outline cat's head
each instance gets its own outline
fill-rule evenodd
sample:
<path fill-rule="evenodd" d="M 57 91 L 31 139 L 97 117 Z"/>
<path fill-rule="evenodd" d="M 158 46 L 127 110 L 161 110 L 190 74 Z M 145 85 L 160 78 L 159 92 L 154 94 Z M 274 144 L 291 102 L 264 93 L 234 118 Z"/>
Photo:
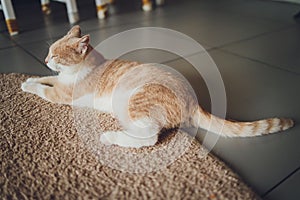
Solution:
<path fill-rule="evenodd" d="M 66 73 L 75 73 L 78 71 L 86 57 L 89 52 L 89 35 L 81 36 L 81 31 L 78 25 L 72 28 L 64 37 L 58 40 L 50 46 L 48 55 L 45 60 L 45 62 L 49 68 L 55 71 Z"/>

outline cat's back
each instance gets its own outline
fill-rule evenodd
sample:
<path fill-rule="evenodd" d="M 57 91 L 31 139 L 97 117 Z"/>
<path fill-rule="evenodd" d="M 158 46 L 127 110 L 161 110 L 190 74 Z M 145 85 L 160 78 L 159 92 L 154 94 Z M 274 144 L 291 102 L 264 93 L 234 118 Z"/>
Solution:
<path fill-rule="evenodd" d="M 186 95 L 190 93 L 190 88 L 188 87 L 188 83 L 183 76 L 173 69 L 169 67 L 160 64 L 152 63 L 141 63 L 132 61 L 122 60 L 109 60 L 104 63 L 97 72 L 99 91 L 99 95 L 107 94 L 112 92 L 116 88 L 130 89 L 129 90 L 140 88 L 146 85 L 152 84 L 159 85 L 166 87 L 180 95 Z"/>

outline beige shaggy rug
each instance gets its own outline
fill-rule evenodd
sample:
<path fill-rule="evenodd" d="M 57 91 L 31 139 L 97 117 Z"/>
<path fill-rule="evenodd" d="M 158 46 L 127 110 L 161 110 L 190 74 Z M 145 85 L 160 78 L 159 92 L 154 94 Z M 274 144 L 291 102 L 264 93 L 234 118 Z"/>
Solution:
<path fill-rule="evenodd" d="M 222 162 L 210 154 L 204 157 L 199 157 L 203 150 L 198 142 L 181 133 L 175 134 L 166 134 L 156 146 L 139 149 L 122 148 L 114 145 L 106 146 L 99 143 L 99 132 L 106 130 L 115 130 L 120 129 L 117 121 L 109 115 L 90 110 L 74 109 L 70 106 L 58 105 L 49 103 L 36 96 L 22 92 L 19 85 L 30 76 L 17 74 L 0 74 L 0 161 L 0 199 L 231 199 L 258 199 L 255 193 L 233 172 Z"/>

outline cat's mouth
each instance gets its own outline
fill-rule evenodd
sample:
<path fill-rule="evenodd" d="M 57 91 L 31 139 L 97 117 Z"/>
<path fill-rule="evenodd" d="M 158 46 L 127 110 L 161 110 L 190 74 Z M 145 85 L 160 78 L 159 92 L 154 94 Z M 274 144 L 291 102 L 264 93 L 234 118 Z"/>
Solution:
<path fill-rule="evenodd" d="M 59 64 L 49 62 L 48 64 L 47 62 L 47 67 L 53 71 L 58 73 L 62 73 L 71 74 L 77 73 L 80 67 L 79 65 L 70 67 L 68 66 L 66 66 Z"/>

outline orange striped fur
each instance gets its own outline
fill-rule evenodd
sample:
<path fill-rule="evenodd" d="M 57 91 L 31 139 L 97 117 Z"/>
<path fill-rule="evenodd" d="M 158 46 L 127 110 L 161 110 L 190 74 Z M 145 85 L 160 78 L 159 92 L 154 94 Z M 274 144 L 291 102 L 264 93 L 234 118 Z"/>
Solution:
<path fill-rule="evenodd" d="M 222 136 L 233 137 L 247 137 L 267 134 L 285 130 L 293 126 L 293 121 L 290 119 L 281 119 L 275 118 L 250 122 L 235 122 L 221 119 L 206 112 L 199 106 L 196 99 L 191 93 L 181 77 L 155 64 L 143 64 L 136 62 L 120 60 L 107 60 L 89 45 L 89 35 L 81 36 L 80 26 L 74 26 L 67 35 L 57 41 L 50 47 L 48 56 L 45 61 L 50 69 L 60 72 L 58 76 L 45 77 L 34 79 L 29 79 L 21 85 L 23 90 L 37 95 L 51 102 L 71 105 L 88 106 L 105 112 L 109 112 L 118 117 L 125 131 L 113 132 L 106 132 L 101 135 L 101 141 L 106 144 L 115 144 L 127 147 L 137 147 L 154 145 L 157 141 L 159 132 L 163 128 L 175 128 L 182 124 L 189 126 L 193 126 L 205 129 Z M 85 103 L 85 98 L 93 98 L 93 104 Z"/>

